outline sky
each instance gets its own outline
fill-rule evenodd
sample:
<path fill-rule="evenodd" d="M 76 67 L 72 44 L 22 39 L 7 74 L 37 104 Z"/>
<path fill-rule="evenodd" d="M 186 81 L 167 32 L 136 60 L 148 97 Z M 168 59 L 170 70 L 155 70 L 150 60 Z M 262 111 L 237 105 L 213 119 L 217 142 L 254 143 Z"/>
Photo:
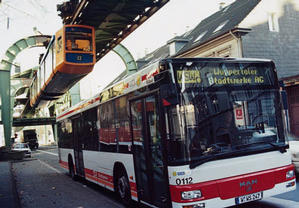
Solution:
<path fill-rule="evenodd" d="M 143 57 L 147 53 L 151 52 L 165 44 L 169 40 L 175 36 L 180 35 L 194 28 L 203 19 L 215 12 L 219 10 L 220 1 L 229 4 L 235 0 L 170 0 L 166 5 L 157 12 L 124 40 L 121 43 L 128 48 L 131 53 L 136 60 Z M 63 0 L 3 0 L 0 4 L 0 56 L 2 58 L 7 48 L 20 39 L 31 35 L 35 35 L 34 28 L 41 33 L 47 35 L 53 35 L 62 25 L 62 20 L 58 15 L 56 9 L 56 5 L 62 3 Z M 96 64 L 93 71 L 80 81 L 81 89 L 81 97 L 85 99 L 97 93 L 125 69 L 125 66 L 120 58 L 114 52 L 110 52 L 99 61 Z M 42 53 L 44 49 L 40 48 L 26 49 L 17 56 L 16 61 L 21 64 L 21 70 L 25 70 L 38 65 L 38 61 L 39 53 Z M 9 16 L 9 26 L 7 20 Z"/>

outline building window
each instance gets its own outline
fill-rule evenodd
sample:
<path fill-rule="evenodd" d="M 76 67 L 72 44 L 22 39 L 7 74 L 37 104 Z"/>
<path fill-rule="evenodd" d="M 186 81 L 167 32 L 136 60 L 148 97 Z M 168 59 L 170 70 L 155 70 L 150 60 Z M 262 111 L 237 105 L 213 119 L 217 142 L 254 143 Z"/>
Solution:
<path fill-rule="evenodd" d="M 218 26 L 213 32 L 213 34 L 218 32 L 230 21 L 228 20 L 225 21 Z"/>
<path fill-rule="evenodd" d="M 207 32 L 208 31 L 203 31 L 205 32 L 200 33 L 198 37 L 193 41 L 194 43 L 201 40 L 203 37 Z"/>
<path fill-rule="evenodd" d="M 278 18 L 277 14 L 273 13 L 270 13 L 268 16 L 268 20 L 269 30 L 273 32 L 279 32 L 279 27 Z"/>

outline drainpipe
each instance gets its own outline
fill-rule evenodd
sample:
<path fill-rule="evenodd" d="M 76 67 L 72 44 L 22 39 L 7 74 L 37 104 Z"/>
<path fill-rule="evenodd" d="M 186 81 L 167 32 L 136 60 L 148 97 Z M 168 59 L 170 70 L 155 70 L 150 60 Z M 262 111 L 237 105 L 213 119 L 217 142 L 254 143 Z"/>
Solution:
<path fill-rule="evenodd" d="M 242 58 L 243 57 L 242 48 L 242 42 L 240 38 L 239 38 L 234 34 L 233 33 L 231 29 L 229 32 L 232 36 L 237 42 L 238 52 L 238 57 Z"/>

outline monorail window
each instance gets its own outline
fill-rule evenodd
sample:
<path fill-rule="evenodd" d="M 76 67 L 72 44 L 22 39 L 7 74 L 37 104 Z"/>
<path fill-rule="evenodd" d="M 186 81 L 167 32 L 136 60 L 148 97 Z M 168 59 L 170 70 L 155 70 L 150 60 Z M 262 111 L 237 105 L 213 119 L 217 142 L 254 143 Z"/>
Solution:
<path fill-rule="evenodd" d="M 40 67 L 37 71 L 37 77 L 36 75 L 37 79 L 37 93 L 40 91 L 41 87 L 41 74 Z"/>
<path fill-rule="evenodd" d="M 62 49 L 62 37 L 61 36 L 57 38 L 56 51 L 56 53 L 60 53 Z"/>
<path fill-rule="evenodd" d="M 53 62 L 53 45 L 51 45 L 51 48 L 50 46 L 49 51 L 46 57 L 45 62 L 45 83 L 47 80 L 50 76 L 54 67 Z"/>
<path fill-rule="evenodd" d="M 77 32 L 66 32 L 66 50 L 69 51 L 81 51 L 90 52 L 93 50 L 92 45 L 92 35 L 91 33 Z"/>

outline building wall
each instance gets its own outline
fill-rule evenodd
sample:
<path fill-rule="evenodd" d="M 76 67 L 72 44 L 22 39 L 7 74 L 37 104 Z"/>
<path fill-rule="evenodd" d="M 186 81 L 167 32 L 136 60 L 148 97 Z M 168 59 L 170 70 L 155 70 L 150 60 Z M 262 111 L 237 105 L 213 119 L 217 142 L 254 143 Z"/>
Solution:
<path fill-rule="evenodd" d="M 279 78 L 284 78 L 299 75 L 299 20 L 299 0 L 262 0 L 259 5 L 255 8 L 239 26 L 253 29 L 250 33 L 242 37 L 243 53 L 244 57 L 265 58 L 271 59 L 275 62 Z M 298 115 L 299 111 L 299 99 L 295 94 L 299 93 L 299 87 L 287 87 L 287 98 L 289 105 L 289 113 L 290 129 L 292 134 L 299 136 L 298 126 L 299 128 L 299 119 Z"/>
<path fill-rule="evenodd" d="M 239 26 L 240 27 L 251 28 L 252 30 L 250 33 L 242 37 L 243 53 L 243 57 L 260 58 L 266 58 L 271 59 L 275 62 L 278 72 L 279 78 L 294 76 L 299 74 L 299 21 L 299 0 L 262 0 L 259 5 L 255 8 Z"/>
<path fill-rule="evenodd" d="M 291 86 L 286 88 L 286 89 L 288 96 L 289 114 L 290 127 L 291 133 L 292 133 L 296 136 L 299 137 L 299 85 L 295 85 L 297 86 Z"/>
<path fill-rule="evenodd" d="M 216 40 L 212 41 L 205 45 L 205 44 L 197 48 L 186 53 L 182 56 L 179 57 L 241 57 L 241 52 L 239 47 L 238 42 L 231 34 L 227 34 L 226 36 Z"/>
<path fill-rule="evenodd" d="M 23 130 L 34 129 L 36 130 L 37 136 L 38 141 L 39 145 L 50 145 L 55 143 L 54 137 L 53 130 L 51 125 L 44 125 L 42 126 L 28 126 L 23 128 L 22 130 L 16 131 L 18 129 L 14 129 L 15 133 L 18 135 L 18 139 L 15 140 L 15 142 L 24 142 L 24 139 Z"/>

